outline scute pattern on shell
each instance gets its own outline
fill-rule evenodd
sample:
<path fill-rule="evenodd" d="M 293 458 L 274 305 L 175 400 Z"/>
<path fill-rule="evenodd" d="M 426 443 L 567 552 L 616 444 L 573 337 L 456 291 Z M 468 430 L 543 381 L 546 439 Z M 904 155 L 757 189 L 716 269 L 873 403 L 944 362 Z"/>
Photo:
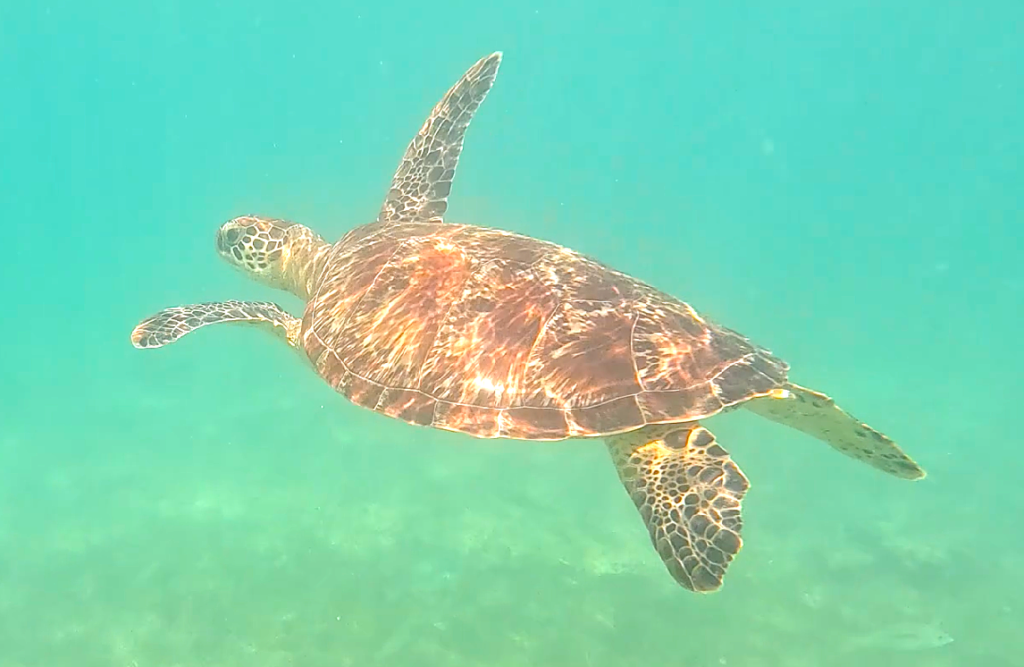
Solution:
<path fill-rule="evenodd" d="M 394 226 L 371 225 L 354 230 L 334 248 L 322 281 L 305 312 L 302 341 L 315 368 L 330 385 L 357 404 L 415 424 L 468 433 L 475 436 L 544 440 L 604 435 L 631 430 L 646 424 L 698 420 L 783 385 L 789 366 L 735 332 L 702 319 L 690 306 L 644 283 L 555 244 L 499 230 L 471 226 L 411 223 Z"/>

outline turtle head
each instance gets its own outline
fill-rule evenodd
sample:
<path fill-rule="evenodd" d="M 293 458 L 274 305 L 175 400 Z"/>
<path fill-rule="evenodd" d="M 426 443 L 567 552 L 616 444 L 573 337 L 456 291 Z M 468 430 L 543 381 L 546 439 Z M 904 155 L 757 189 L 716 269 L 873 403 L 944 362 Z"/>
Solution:
<path fill-rule="evenodd" d="M 289 291 L 304 299 L 308 298 L 312 286 L 311 281 L 318 272 L 314 270 L 322 261 L 329 246 L 321 237 L 305 226 L 283 220 L 251 216 L 241 216 L 222 224 L 216 235 L 216 246 L 218 253 L 225 261 L 251 278 L 269 286 Z"/>
<path fill-rule="evenodd" d="M 222 225 L 216 236 L 217 251 L 223 259 L 233 266 L 243 271 L 251 277 L 264 282 L 282 274 L 282 262 L 288 229 L 293 225 L 285 221 L 247 216 L 243 216 L 231 220 Z"/>

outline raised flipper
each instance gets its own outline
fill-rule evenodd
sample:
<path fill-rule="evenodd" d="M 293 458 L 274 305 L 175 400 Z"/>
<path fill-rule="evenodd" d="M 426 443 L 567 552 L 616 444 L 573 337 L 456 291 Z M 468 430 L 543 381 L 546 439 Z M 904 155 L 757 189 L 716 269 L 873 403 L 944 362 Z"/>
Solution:
<path fill-rule="evenodd" d="M 377 218 L 378 222 L 393 224 L 404 222 L 442 222 L 466 131 L 475 113 L 487 95 L 496 77 L 502 56 L 501 52 L 496 52 L 476 62 L 438 103 L 408 147 L 394 176 L 388 193 Z"/>
<path fill-rule="evenodd" d="M 728 565 L 741 548 L 741 501 L 749 486 L 747 479 L 709 431 L 695 423 L 651 426 L 605 439 L 621 481 L 641 514 L 655 548 L 675 580 L 684 587 L 695 592 L 712 592 L 720 587 Z"/>
<path fill-rule="evenodd" d="M 132 332 L 131 339 L 134 346 L 141 349 L 162 347 L 203 326 L 229 322 L 245 324 L 265 329 L 280 337 L 293 347 L 297 347 L 301 320 L 292 316 L 273 303 L 236 301 L 228 301 L 180 306 L 165 309 L 140 322 Z"/>
<path fill-rule="evenodd" d="M 890 439 L 839 408 L 830 396 L 790 383 L 768 396 L 750 400 L 744 404 L 749 410 L 778 423 L 794 428 L 825 442 L 838 451 L 886 473 L 905 479 L 915 480 L 924 478 L 926 473 Z"/>

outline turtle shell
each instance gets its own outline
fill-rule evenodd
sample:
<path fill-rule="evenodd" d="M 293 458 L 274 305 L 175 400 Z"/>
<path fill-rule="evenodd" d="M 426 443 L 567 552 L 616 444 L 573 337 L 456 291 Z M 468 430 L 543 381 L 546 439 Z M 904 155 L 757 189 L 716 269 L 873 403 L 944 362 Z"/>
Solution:
<path fill-rule="evenodd" d="M 304 314 L 301 334 L 304 347 L 316 371 L 334 388 L 356 404 L 410 423 L 461 432 L 479 437 L 548 440 L 613 434 L 650 424 L 699 420 L 752 397 L 765 395 L 785 382 L 789 365 L 737 333 L 701 318 L 690 305 L 559 245 L 499 230 L 455 224 L 408 223 L 389 226 L 377 224 L 357 228 L 336 244 Z"/>

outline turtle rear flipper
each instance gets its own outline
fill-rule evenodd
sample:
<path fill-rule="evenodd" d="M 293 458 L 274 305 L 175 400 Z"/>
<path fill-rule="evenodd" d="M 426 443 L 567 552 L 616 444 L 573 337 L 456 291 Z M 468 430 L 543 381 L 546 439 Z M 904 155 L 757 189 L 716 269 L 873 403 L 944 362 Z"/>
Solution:
<path fill-rule="evenodd" d="M 250 325 L 270 331 L 284 340 L 293 347 L 297 347 L 299 327 L 302 321 L 284 311 L 274 303 L 237 301 L 226 301 L 179 306 L 165 309 L 140 322 L 131 333 L 131 341 L 136 348 L 156 348 L 170 344 L 198 328 L 213 324 L 232 322 Z"/>
<path fill-rule="evenodd" d="M 720 588 L 728 565 L 741 548 L 741 501 L 749 486 L 748 480 L 708 430 L 695 423 L 651 426 L 605 439 L 621 480 L 644 520 L 654 546 L 670 573 L 683 587 L 695 592 L 712 592 Z"/>
<path fill-rule="evenodd" d="M 831 397 L 789 382 L 784 388 L 770 395 L 745 402 L 744 407 L 768 419 L 801 431 L 826 443 L 838 451 L 886 473 L 901 478 L 915 480 L 924 478 L 926 474 L 920 466 L 889 438 L 839 408 Z"/>

